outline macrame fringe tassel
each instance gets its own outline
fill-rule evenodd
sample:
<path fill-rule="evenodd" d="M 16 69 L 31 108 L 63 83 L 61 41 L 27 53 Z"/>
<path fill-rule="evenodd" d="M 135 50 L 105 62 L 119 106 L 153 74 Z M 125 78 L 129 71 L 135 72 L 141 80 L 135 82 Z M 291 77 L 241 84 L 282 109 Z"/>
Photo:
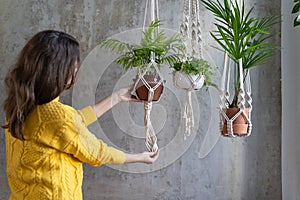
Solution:
<path fill-rule="evenodd" d="M 146 139 L 145 144 L 149 152 L 156 152 L 158 149 L 157 140 L 154 129 L 151 122 L 150 118 L 152 106 L 152 102 L 146 101 L 144 103 L 145 114 L 144 118 L 146 134 Z"/>
<path fill-rule="evenodd" d="M 190 137 L 191 132 L 191 128 L 194 127 L 194 118 L 192 104 L 191 94 L 192 92 L 191 90 L 187 90 L 186 95 L 186 101 L 184 115 L 183 117 L 185 121 L 185 127 L 184 136 L 184 140 L 186 140 L 189 135 Z"/>
<path fill-rule="evenodd" d="M 158 150 L 157 139 L 154 129 L 152 125 L 150 117 L 151 117 L 152 103 L 154 92 L 153 88 L 150 88 L 148 94 L 148 101 L 145 101 L 144 104 L 144 109 L 145 113 L 144 117 L 144 121 L 146 133 L 146 139 L 145 143 L 146 147 L 149 152 L 155 152 Z"/>

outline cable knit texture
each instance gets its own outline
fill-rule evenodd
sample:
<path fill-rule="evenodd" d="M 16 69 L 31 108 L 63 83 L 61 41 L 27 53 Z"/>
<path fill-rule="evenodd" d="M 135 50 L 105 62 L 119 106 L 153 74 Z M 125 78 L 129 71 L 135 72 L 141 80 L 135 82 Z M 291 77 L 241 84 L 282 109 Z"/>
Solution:
<path fill-rule="evenodd" d="M 82 162 L 95 166 L 99 166 L 103 164 L 121 164 L 125 162 L 125 154 L 117 149 L 108 146 L 102 141 L 96 138 L 86 127 L 97 119 L 92 107 L 87 107 L 79 111 L 77 111 L 71 107 L 60 103 L 57 98 L 51 102 L 43 105 L 37 106 L 26 119 L 24 127 L 24 133 L 25 141 L 18 140 L 13 137 L 6 130 L 6 143 L 7 171 L 8 181 L 12 192 L 10 200 L 78 200 L 82 199 L 82 181 L 83 175 L 82 166 Z"/>

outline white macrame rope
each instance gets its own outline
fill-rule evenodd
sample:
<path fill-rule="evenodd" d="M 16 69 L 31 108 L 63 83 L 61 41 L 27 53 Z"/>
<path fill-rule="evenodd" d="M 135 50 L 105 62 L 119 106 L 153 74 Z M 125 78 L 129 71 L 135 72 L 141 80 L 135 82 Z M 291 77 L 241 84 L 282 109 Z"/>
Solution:
<path fill-rule="evenodd" d="M 149 0 L 146 0 L 145 11 L 144 15 L 143 28 L 142 30 L 145 31 L 146 21 L 147 17 L 147 13 Z"/>
<path fill-rule="evenodd" d="M 229 107 L 229 104 L 228 104 L 230 96 L 229 90 L 230 74 L 230 62 L 231 60 L 226 52 L 224 55 L 224 67 L 221 82 L 220 99 L 219 103 L 220 115 L 220 131 L 222 132 L 224 124 L 228 125 L 227 126 L 227 134 L 224 136 L 232 137 L 236 137 L 237 135 L 233 133 L 233 123 L 238 117 L 242 115 L 246 119 L 248 127 L 246 136 L 249 136 L 251 134 L 252 128 L 251 116 L 252 106 L 251 89 L 250 74 L 248 70 L 244 71 L 242 62 L 243 63 L 242 59 L 239 59 L 238 64 L 238 73 L 240 85 L 239 89 L 238 98 L 238 107 L 240 110 L 231 118 L 228 117 L 225 112 L 225 109 Z M 249 108 L 249 115 L 247 115 L 246 110 L 246 103 Z M 239 1 L 240 6 L 242 1 Z M 245 85 L 244 82 L 244 76 L 245 78 Z M 246 73 L 246 78 L 244 74 L 244 73 Z"/>
<path fill-rule="evenodd" d="M 156 63 L 154 58 L 151 58 L 151 62 L 149 63 L 148 64 L 146 68 L 142 70 L 140 68 L 138 71 L 138 78 L 135 83 L 134 86 L 133 91 L 132 89 L 132 94 L 138 97 L 136 94 L 136 88 L 138 84 L 138 83 L 141 79 L 142 82 L 149 91 L 151 89 L 156 90 L 163 82 L 163 77 L 158 67 L 157 68 L 157 63 Z M 145 79 L 144 77 L 149 70 L 151 70 L 151 67 L 153 67 L 156 73 L 159 77 L 159 81 L 158 82 L 155 86 L 151 88 L 151 87 Z"/>
<path fill-rule="evenodd" d="M 251 88 L 251 86 L 250 73 L 248 69 L 246 72 L 247 73 L 246 78 L 245 84 L 246 96 L 246 100 L 248 104 L 249 108 L 249 112 L 248 127 L 248 132 L 247 136 L 250 136 L 252 132 L 252 123 L 251 119 L 252 105 Z"/>
<path fill-rule="evenodd" d="M 191 53 L 193 57 L 200 58 L 202 57 L 201 52 L 201 44 L 202 42 L 200 24 L 199 8 L 199 4 L 198 0 L 190 0 L 192 5 L 191 16 L 192 21 L 191 22 L 191 45 L 192 53 Z"/>
<path fill-rule="evenodd" d="M 150 0 L 150 2 L 149 4 L 149 0 L 146 0 L 145 10 L 143 24 L 143 29 L 141 30 L 145 31 L 147 17 L 148 11 L 148 6 L 151 8 L 149 8 L 150 10 L 150 18 L 149 16 L 150 22 L 151 22 L 155 20 L 159 19 L 159 15 L 158 0 Z M 150 4 L 150 7 L 149 5 Z"/>
<path fill-rule="evenodd" d="M 140 68 L 138 71 L 138 78 L 135 83 L 134 86 L 132 94 L 133 94 L 138 98 L 136 91 L 139 81 L 143 81 L 142 82 L 148 90 L 148 97 L 147 101 L 144 102 L 144 116 L 145 136 L 145 143 L 147 150 L 151 152 L 155 152 L 158 150 L 157 139 L 155 133 L 155 131 L 151 122 L 151 118 L 152 102 L 154 95 L 155 90 L 163 83 L 163 79 L 161 74 L 154 59 L 155 58 L 151 58 L 151 61 L 143 71 Z M 151 87 L 145 79 L 144 77 L 147 72 L 152 67 L 153 67 L 158 75 L 160 80 L 158 82 L 154 87 Z"/>
<path fill-rule="evenodd" d="M 151 122 L 151 118 L 152 102 L 155 90 L 163 83 L 163 80 L 160 72 L 157 66 L 157 64 L 152 58 L 151 61 L 148 65 L 146 69 L 142 74 L 140 69 L 138 78 L 139 77 L 134 86 L 134 91 L 136 91 L 137 83 L 141 80 L 142 82 L 148 90 L 148 97 L 147 101 L 144 102 L 144 122 L 146 135 L 145 140 L 145 144 L 148 151 L 152 152 L 156 152 L 158 149 L 157 140 L 154 129 Z M 158 74 L 160 79 L 157 84 L 153 87 L 151 87 L 145 79 L 144 76 L 150 67 L 154 68 Z"/>
<path fill-rule="evenodd" d="M 144 104 L 144 108 L 145 112 L 144 119 L 146 135 L 145 142 L 146 147 L 149 152 L 155 152 L 158 150 L 157 139 L 156 134 L 155 136 L 155 131 L 152 125 L 150 117 L 151 115 L 152 105 L 152 101 L 145 101 Z"/>
<path fill-rule="evenodd" d="M 180 26 L 180 33 L 183 39 L 183 44 L 185 45 L 186 49 L 182 58 L 183 62 L 187 60 L 190 57 L 201 59 L 202 57 L 202 39 L 201 35 L 200 16 L 200 11 L 199 4 L 198 0 L 185 0 L 183 8 L 183 17 L 182 22 Z M 194 127 L 194 117 L 192 105 L 192 98 L 191 100 L 192 92 L 196 87 L 196 86 L 199 81 L 203 76 L 199 75 L 195 81 L 190 75 L 187 74 L 189 80 L 192 86 L 186 90 L 186 100 L 184 112 L 183 117 L 185 121 L 184 139 L 191 135 L 191 128 Z"/>
<path fill-rule="evenodd" d="M 243 68 L 242 59 L 239 59 L 238 68 L 239 66 L 239 83 L 240 81 L 239 86 L 240 86 L 239 90 L 238 99 L 239 108 L 242 110 L 246 109 L 245 108 L 245 98 L 244 83 L 243 76 L 244 78 Z"/>
<path fill-rule="evenodd" d="M 180 28 L 180 33 L 183 39 L 183 43 L 186 48 L 184 52 L 184 56 L 183 56 L 185 60 L 187 59 L 188 55 L 188 50 L 191 48 L 189 43 L 190 39 L 189 28 L 190 24 L 190 20 L 191 14 L 190 15 L 191 9 L 191 4 L 190 0 L 185 0 L 184 4 L 183 13 L 183 19 Z"/>
<path fill-rule="evenodd" d="M 240 85 L 238 97 L 238 107 L 241 109 L 231 118 L 229 118 L 226 114 L 224 110 L 224 108 L 228 108 L 229 92 L 230 67 L 227 66 L 229 62 L 227 57 L 225 53 L 224 63 L 224 66 L 221 85 L 220 98 L 220 102 L 219 106 L 220 112 L 220 131 L 224 130 L 223 129 L 224 124 L 228 125 L 227 126 L 227 132 L 226 136 L 231 137 L 236 137 L 236 136 L 233 132 L 233 123 L 236 119 L 238 117 L 241 115 L 246 119 L 248 126 L 247 134 L 244 136 L 248 136 L 251 134 L 252 128 L 251 115 L 252 105 L 251 90 L 250 75 L 248 70 L 246 77 L 245 84 L 243 84 L 243 79 L 244 75 L 242 65 L 242 60 L 240 59 L 238 65 L 239 63 L 239 77 Z M 246 102 L 246 100 L 249 107 L 249 117 L 247 114 L 245 110 L 246 106 L 245 107 Z M 227 75 L 227 82 L 225 87 L 226 77 Z M 246 94 L 245 92 L 246 89 Z"/>
<path fill-rule="evenodd" d="M 185 121 L 185 125 L 184 140 L 186 140 L 189 135 L 190 137 L 191 133 L 191 128 L 194 127 L 194 120 L 193 111 L 191 103 L 191 94 L 192 94 L 191 90 L 187 90 L 186 95 L 186 101 L 184 113 L 183 117 Z"/>
<path fill-rule="evenodd" d="M 194 81 L 193 77 L 189 74 L 187 74 L 187 76 L 191 83 L 191 87 L 186 91 L 186 100 L 184 113 L 183 117 L 185 120 L 185 129 L 184 140 L 188 139 L 186 138 L 191 135 L 191 128 L 194 127 L 194 117 L 192 104 L 192 100 L 191 95 L 192 97 L 192 91 L 196 90 L 198 82 L 203 78 L 203 75 L 199 75 Z"/>
<path fill-rule="evenodd" d="M 152 125 L 150 117 L 151 115 L 152 106 L 152 102 L 154 95 L 155 90 L 162 84 L 164 79 L 159 70 L 155 61 L 155 54 L 151 51 L 150 64 L 149 62 L 145 69 L 141 70 L 140 68 L 138 71 L 138 77 L 135 83 L 132 92 L 133 96 L 134 94 L 138 99 L 138 95 L 136 94 L 136 90 L 139 82 L 141 81 L 143 84 L 148 90 L 148 96 L 147 101 L 144 102 L 144 122 L 146 135 L 145 139 L 145 143 L 147 150 L 151 152 L 155 152 L 158 150 L 157 139 L 155 133 L 155 131 Z M 159 19 L 159 15 L 158 0 L 148 0 L 146 1 L 145 12 L 144 16 L 143 29 L 141 30 L 145 31 L 146 22 L 148 7 L 149 4 L 150 14 L 150 22 L 152 22 Z M 152 67 L 154 68 L 156 72 L 159 76 L 159 80 L 157 84 L 153 87 L 151 87 L 145 79 L 144 77 L 148 71 L 150 71 Z M 159 26 L 158 28 L 157 26 L 157 32 L 158 30 Z"/>

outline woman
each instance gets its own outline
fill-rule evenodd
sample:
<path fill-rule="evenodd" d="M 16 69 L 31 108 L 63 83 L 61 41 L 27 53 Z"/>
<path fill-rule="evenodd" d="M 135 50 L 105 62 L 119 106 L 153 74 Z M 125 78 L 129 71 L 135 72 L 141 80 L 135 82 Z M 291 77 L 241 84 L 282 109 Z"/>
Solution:
<path fill-rule="evenodd" d="M 107 145 L 90 133 L 87 126 L 93 122 L 116 104 L 125 101 L 139 101 L 132 98 L 129 92 L 130 88 L 124 88 L 112 94 L 96 104 L 77 111 L 73 108 L 59 102 L 59 95 L 65 90 L 72 86 L 76 78 L 77 72 L 80 66 L 80 52 L 79 45 L 75 38 L 63 32 L 49 30 L 38 33 L 32 37 L 22 50 L 16 63 L 8 73 L 5 79 L 7 94 L 4 104 L 4 109 L 6 116 L 6 141 L 7 173 L 9 185 L 12 193 L 10 199 L 31 199 L 58 199 L 82 199 L 82 193 L 81 189 L 83 176 L 82 167 L 83 162 L 96 166 L 104 164 L 119 164 L 136 162 L 153 163 L 158 157 L 159 152 L 154 153 L 146 152 L 139 154 L 128 154 Z"/>

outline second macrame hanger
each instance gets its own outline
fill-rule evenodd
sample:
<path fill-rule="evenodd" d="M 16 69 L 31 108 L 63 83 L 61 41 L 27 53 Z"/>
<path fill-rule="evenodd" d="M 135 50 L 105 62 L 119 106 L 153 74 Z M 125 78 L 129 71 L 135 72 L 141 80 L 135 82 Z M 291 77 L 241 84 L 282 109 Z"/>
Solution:
<path fill-rule="evenodd" d="M 241 115 L 246 119 L 248 126 L 247 134 L 242 136 L 251 136 L 252 126 L 251 117 L 252 105 L 251 88 L 250 75 L 249 70 L 243 70 L 243 62 L 242 57 L 237 63 L 239 70 L 239 80 L 240 84 L 238 96 L 238 107 L 240 110 L 234 116 L 230 117 L 226 114 L 224 110 L 229 107 L 230 95 L 229 87 L 230 79 L 230 75 L 231 73 L 230 68 L 233 63 L 231 61 L 227 52 L 224 52 L 224 59 L 223 72 L 221 80 L 220 93 L 219 107 L 220 117 L 220 131 L 222 132 L 223 125 L 226 124 L 227 126 L 227 134 L 224 134 L 224 136 L 233 138 L 237 136 L 233 131 L 233 122 Z M 249 114 L 247 114 L 245 110 L 247 105 L 249 109 Z M 238 5 L 242 4 L 240 0 Z M 245 76 L 245 80 L 243 80 L 244 78 Z"/>
<path fill-rule="evenodd" d="M 193 57 L 197 59 L 202 59 L 202 39 L 200 23 L 200 11 L 199 4 L 198 0 L 185 0 L 183 10 L 183 19 L 180 28 L 180 33 L 183 39 L 183 44 L 186 46 L 182 60 L 184 63 L 189 57 Z M 191 128 L 194 127 L 194 116 L 193 112 L 192 103 L 191 93 L 195 90 L 197 83 L 203 79 L 203 75 L 199 75 L 195 81 L 190 74 L 186 74 L 191 83 L 191 87 L 187 89 L 186 94 L 186 100 L 184 113 L 183 117 L 185 121 L 184 139 L 191 135 Z"/>
<path fill-rule="evenodd" d="M 131 93 L 135 94 L 137 86 L 139 81 L 143 81 L 142 82 L 148 90 L 148 98 L 144 103 L 144 123 L 146 135 L 145 138 L 145 143 L 146 147 L 149 152 L 155 152 L 158 150 L 157 139 L 154 128 L 153 127 L 150 119 L 152 107 L 152 103 L 154 92 L 162 83 L 163 85 L 163 78 L 158 67 L 158 65 L 155 61 L 155 55 L 152 51 L 150 61 L 144 70 L 139 69 L 138 72 L 138 77 L 134 85 L 133 92 Z M 147 0 L 146 2 L 144 19 L 143 30 L 144 32 L 146 25 L 146 23 L 148 7 L 149 5 L 150 13 L 150 23 L 154 21 L 154 20 L 158 20 L 158 0 Z M 159 76 L 159 80 L 155 86 L 151 87 L 147 82 L 144 77 L 147 72 L 146 71 L 151 68 L 155 68 L 154 69 Z"/>

